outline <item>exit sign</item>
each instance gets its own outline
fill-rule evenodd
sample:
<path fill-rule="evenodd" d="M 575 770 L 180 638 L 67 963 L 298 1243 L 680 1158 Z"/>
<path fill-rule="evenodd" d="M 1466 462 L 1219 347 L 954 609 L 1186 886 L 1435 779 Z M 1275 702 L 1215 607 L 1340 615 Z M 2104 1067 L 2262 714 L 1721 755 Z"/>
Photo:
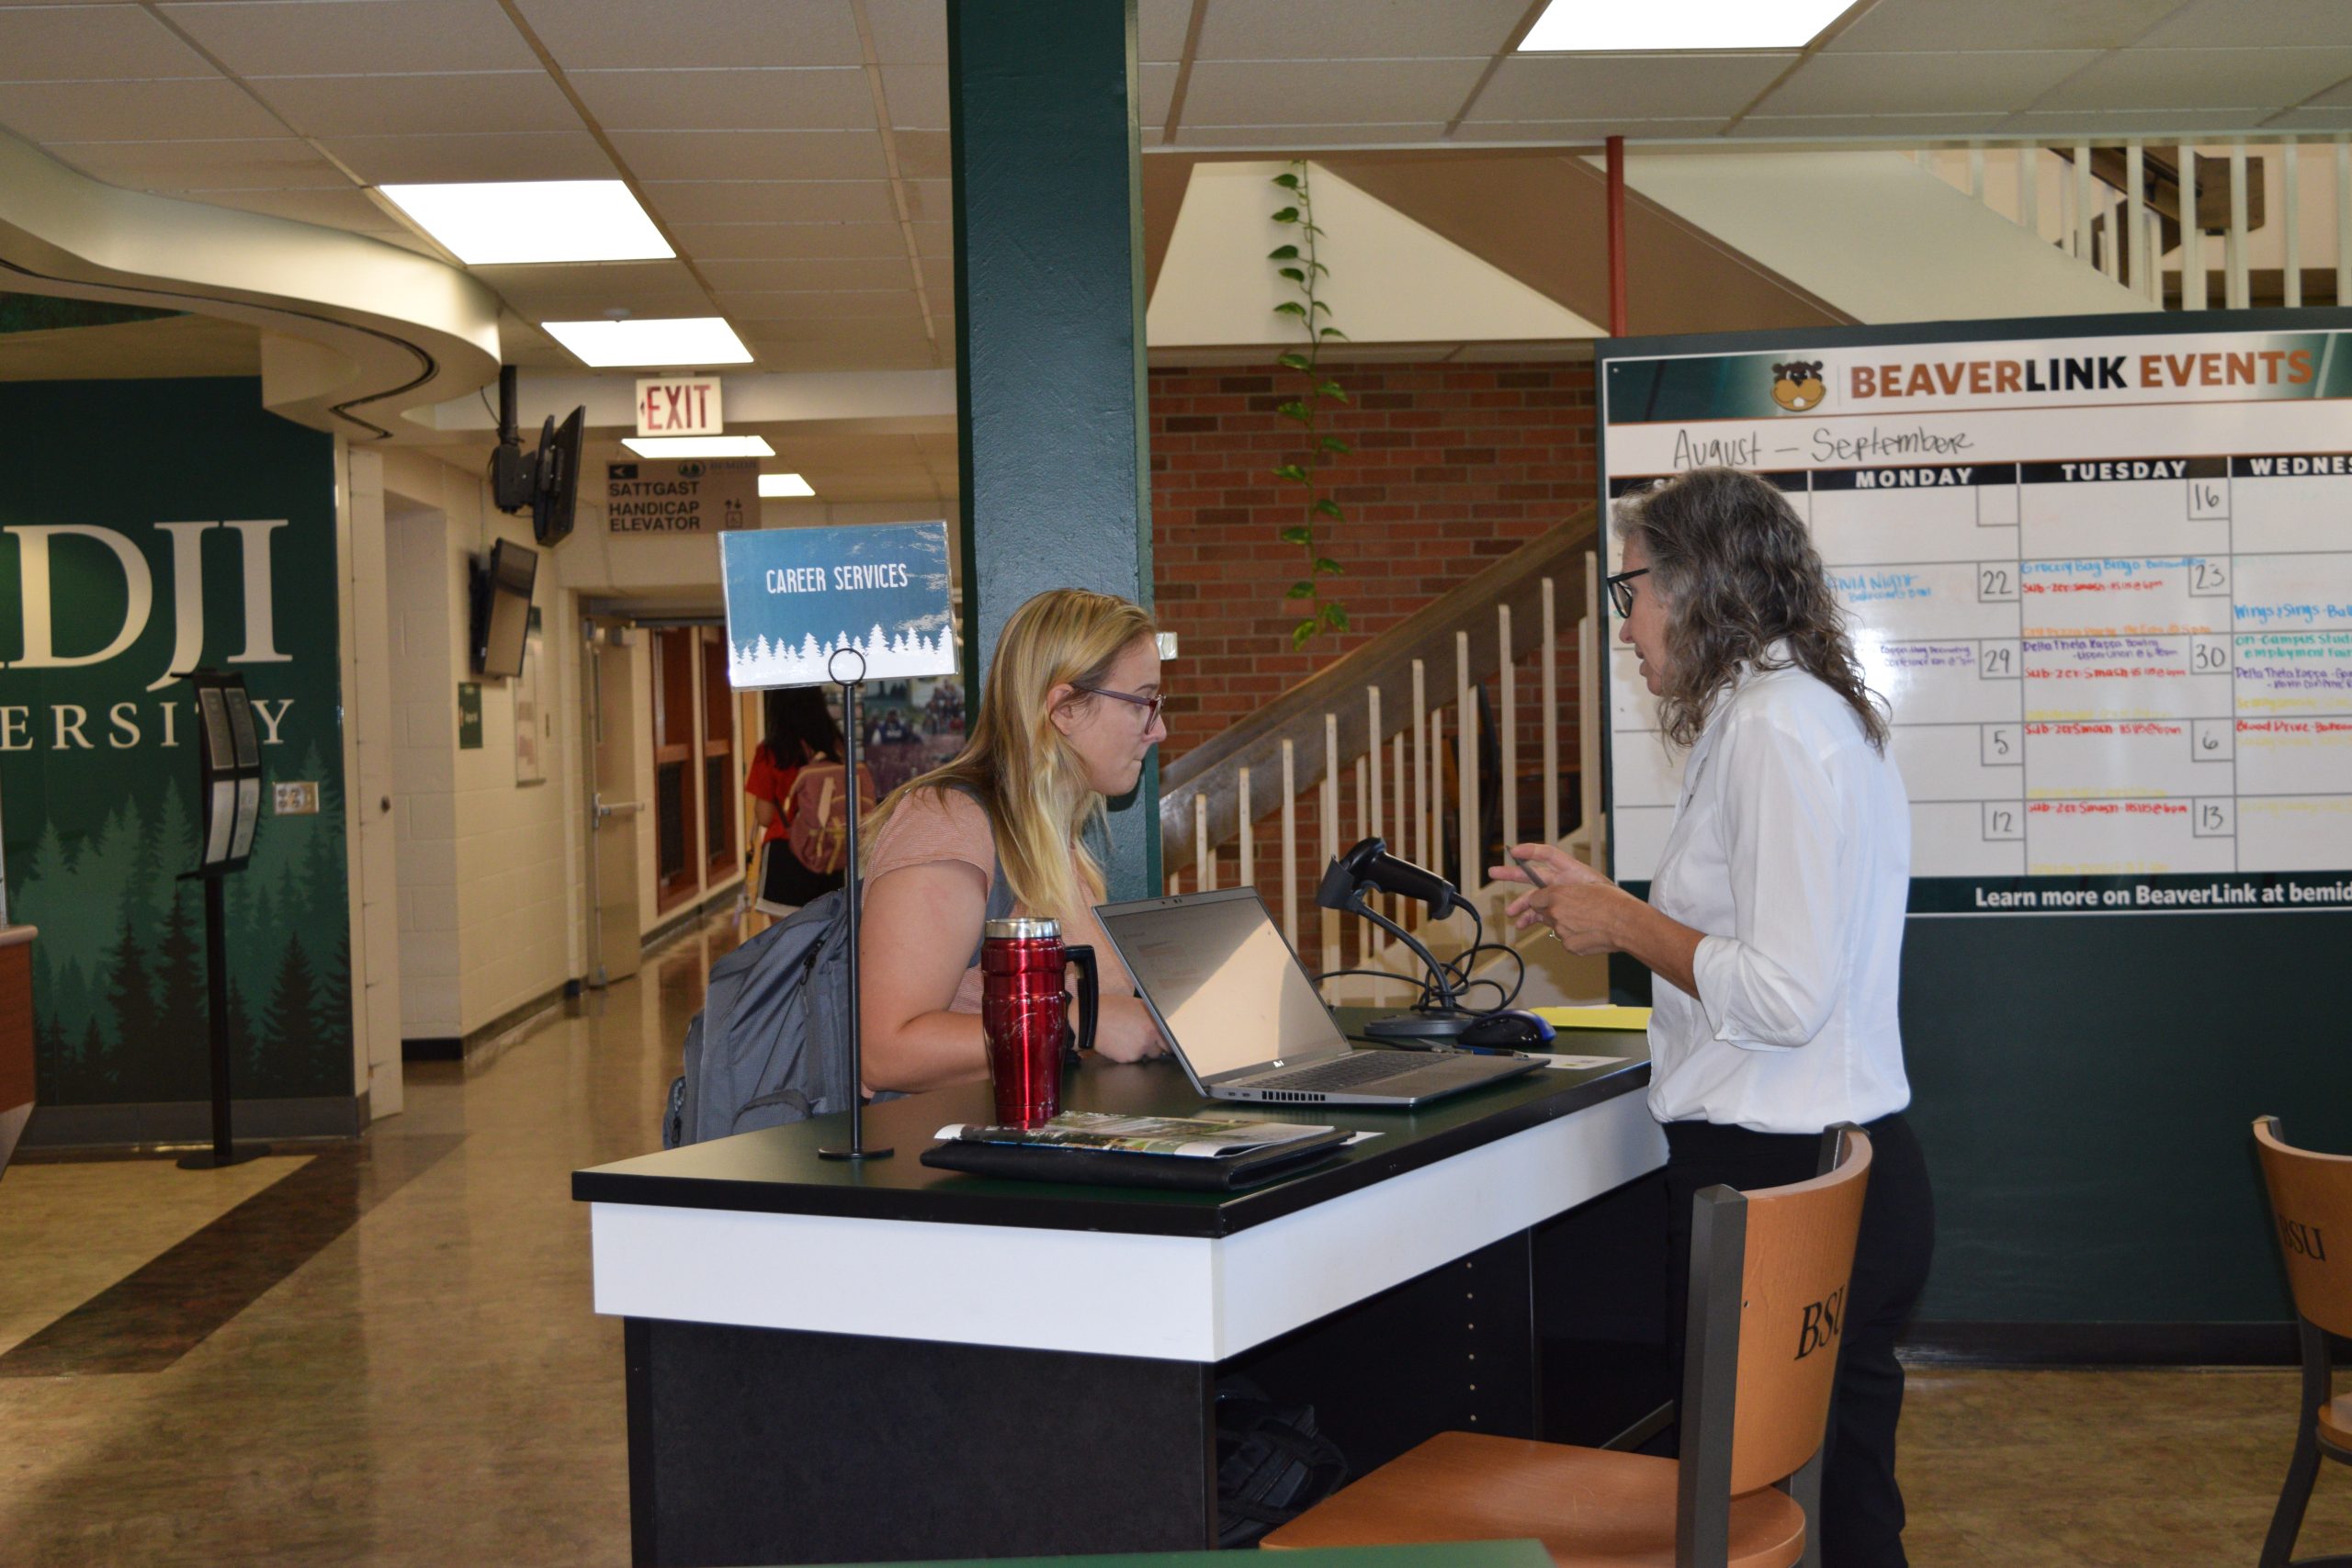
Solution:
<path fill-rule="evenodd" d="M 637 434 L 641 436 L 715 435 L 724 433 L 719 378 L 638 379 L 636 399 Z"/>

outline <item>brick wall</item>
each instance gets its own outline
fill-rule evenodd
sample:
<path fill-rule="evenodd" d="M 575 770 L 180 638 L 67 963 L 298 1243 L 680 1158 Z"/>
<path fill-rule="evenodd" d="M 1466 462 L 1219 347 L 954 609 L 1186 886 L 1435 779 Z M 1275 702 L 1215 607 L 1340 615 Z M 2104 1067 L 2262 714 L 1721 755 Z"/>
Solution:
<path fill-rule="evenodd" d="M 1355 448 L 1327 469 L 1327 484 L 1349 513 L 1321 547 L 1347 569 L 1331 590 L 1348 609 L 1352 628 L 1292 653 L 1288 635 L 1300 612 L 1281 594 L 1302 573 L 1299 547 L 1279 543 L 1278 531 L 1303 519 L 1298 490 L 1268 470 L 1304 453 L 1297 426 L 1274 412 L 1299 379 L 1276 368 L 1154 368 L 1148 376 L 1156 600 L 1159 622 L 1181 637 L 1180 658 L 1170 671 L 1168 761 L 1216 734 L 1346 650 L 1366 642 L 1487 565 L 1591 503 L 1597 490 L 1590 362 L 1472 365 L 1363 364 L 1333 370 L 1351 399 L 1325 425 Z M 1541 825 L 1539 682 L 1532 658 L 1519 671 L 1521 821 Z M 1563 584 L 1560 683 L 1564 776 L 1575 769 L 1575 649 L 1568 632 L 1581 584 Z M 1317 790 L 1299 799 L 1302 900 L 1320 866 Z M 1279 857 L 1261 836 L 1257 881 L 1278 910 Z M 1340 842 L 1353 841 L 1358 814 L 1352 775 L 1343 779 Z M 1302 918 L 1301 942 L 1314 958 L 1313 919 Z M 1401 693 L 1383 705 L 1392 721 L 1407 713 Z M 1451 666 L 1430 671 L 1433 687 L 1451 688 Z M 1230 886 L 1238 872 L 1228 851 L 1217 881 Z M 1563 800 L 1563 825 L 1576 820 L 1572 792 Z M 1274 787 L 1257 786 L 1260 801 L 1274 807 Z"/>

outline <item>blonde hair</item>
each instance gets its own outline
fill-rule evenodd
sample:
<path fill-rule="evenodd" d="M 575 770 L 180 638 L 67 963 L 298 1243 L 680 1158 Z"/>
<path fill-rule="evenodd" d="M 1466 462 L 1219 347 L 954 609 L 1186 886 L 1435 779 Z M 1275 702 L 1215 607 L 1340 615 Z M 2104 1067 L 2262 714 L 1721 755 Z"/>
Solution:
<path fill-rule="evenodd" d="M 1065 920 L 1105 896 L 1104 870 L 1082 842 L 1088 821 L 1103 817 L 1105 798 L 1091 788 L 1083 761 L 1054 722 L 1046 697 L 1057 685 L 1101 686 L 1122 652 L 1158 631 L 1150 614 L 1126 599 L 1078 589 L 1057 589 L 1036 595 L 1017 609 L 1000 633 L 967 744 L 952 761 L 898 787 L 870 815 L 865 846 L 868 862 L 896 813 L 918 792 L 959 788 L 975 795 L 986 811 L 1008 884 L 1020 905 L 1035 913 Z M 1080 693 L 1069 701 L 1100 702 L 1101 698 Z"/>

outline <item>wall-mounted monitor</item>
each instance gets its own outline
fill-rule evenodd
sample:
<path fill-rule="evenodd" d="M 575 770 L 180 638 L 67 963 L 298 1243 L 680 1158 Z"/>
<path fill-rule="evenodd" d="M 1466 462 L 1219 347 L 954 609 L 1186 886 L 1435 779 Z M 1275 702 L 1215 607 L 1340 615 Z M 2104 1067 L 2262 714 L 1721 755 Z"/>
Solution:
<path fill-rule="evenodd" d="M 538 557 L 537 551 L 508 540 L 496 540 L 486 561 L 474 568 L 471 628 L 474 671 L 487 679 L 513 678 L 521 672 Z"/>
<path fill-rule="evenodd" d="M 544 426 L 535 466 L 535 486 L 531 505 L 535 539 L 543 546 L 553 546 L 572 532 L 576 513 L 582 452 L 584 437 L 584 407 L 576 407 L 559 428 L 550 416 Z"/>

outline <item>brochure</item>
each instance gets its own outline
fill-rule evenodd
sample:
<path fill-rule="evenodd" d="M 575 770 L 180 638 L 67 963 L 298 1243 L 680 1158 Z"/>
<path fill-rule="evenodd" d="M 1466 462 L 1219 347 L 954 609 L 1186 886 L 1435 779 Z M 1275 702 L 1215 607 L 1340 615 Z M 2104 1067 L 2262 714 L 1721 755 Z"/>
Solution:
<path fill-rule="evenodd" d="M 1331 1126 L 1273 1122 L 1233 1118 L 1172 1118 L 1124 1116 L 1099 1112 L 1066 1112 L 1035 1128 L 954 1124 L 941 1128 L 935 1136 L 943 1142 L 1102 1151 L 1199 1159 L 1227 1159 L 1291 1145 L 1329 1139 L 1339 1131 Z"/>

